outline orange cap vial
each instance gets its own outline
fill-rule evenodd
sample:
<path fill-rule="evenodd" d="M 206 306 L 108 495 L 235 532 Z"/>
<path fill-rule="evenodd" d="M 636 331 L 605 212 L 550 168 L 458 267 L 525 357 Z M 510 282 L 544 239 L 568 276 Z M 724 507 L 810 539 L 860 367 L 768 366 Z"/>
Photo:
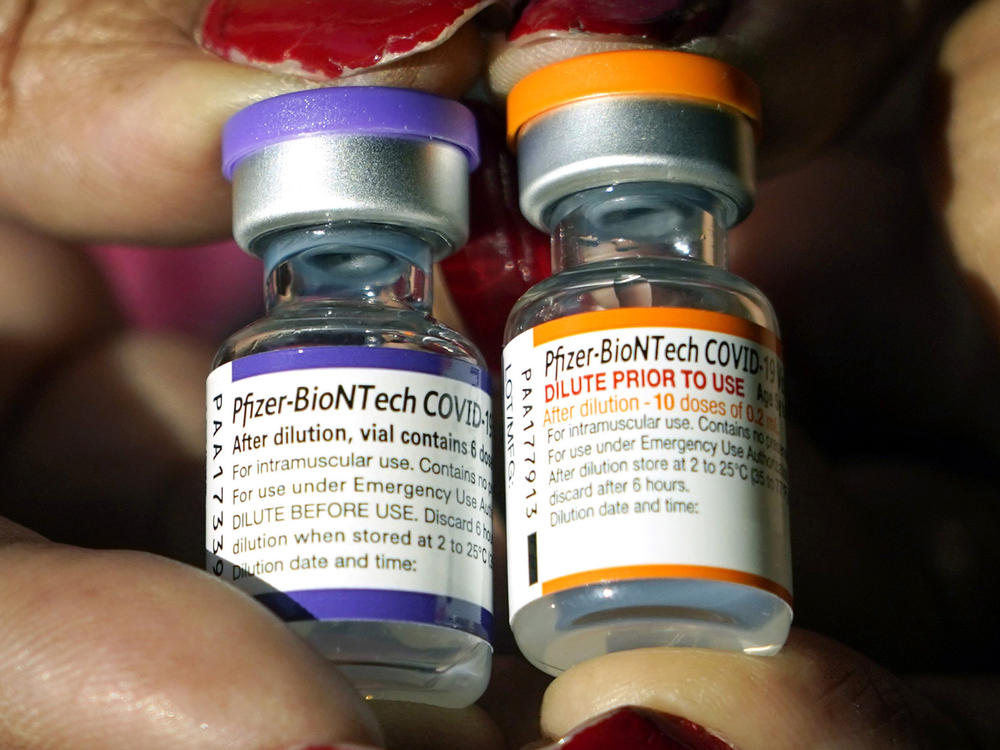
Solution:
<path fill-rule="evenodd" d="M 670 181 L 706 191 L 724 207 L 723 215 L 728 225 L 736 224 L 752 208 L 754 188 L 753 151 L 760 120 L 759 88 L 746 74 L 721 61 L 685 52 L 658 50 L 639 50 L 601 53 L 568 59 L 533 72 L 514 87 L 507 101 L 509 143 L 518 150 L 521 170 L 521 208 L 531 223 L 550 230 L 549 212 L 556 201 L 574 192 L 606 184 L 610 174 L 617 185 L 626 182 Z"/>

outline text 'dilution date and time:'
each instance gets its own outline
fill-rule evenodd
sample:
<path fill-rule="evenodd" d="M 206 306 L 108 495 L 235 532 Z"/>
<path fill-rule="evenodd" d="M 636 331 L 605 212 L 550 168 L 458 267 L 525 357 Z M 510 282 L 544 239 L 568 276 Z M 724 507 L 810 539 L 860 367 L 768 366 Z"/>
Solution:
<path fill-rule="evenodd" d="M 505 367 L 506 429 L 508 472 L 515 473 L 514 460 L 539 465 L 539 451 L 548 470 L 545 479 L 551 526 L 593 516 L 591 509 L 579 513 L 557 509 L 578 499 L 629 494 L 635 501 L 610 500 L 599 508 L 601 515 L 644 511 L 698 513 L 698 503 L 684 499 L 692 487 L 685 475 L 714 475 L 759 485 L 783 495 L 788 492 L 782 429 L 784 407 L 781 363 L 775 354 L 749 344 L 709 337 L 703 344 L 690 335 L 677 342 L 662 334 L 602 337 L 599 342 L 575 347 L 561 344 L 545 351 L 543 366 L 518 370 L 513 364 Z M 519 442 L 515 422 L 521 421 L 521 438 Z M 636 363 L 656 363 L 652 366 L 621 366 Z M 512 413 L 520 405 L 521 415 Z"/>
<path fill-rule="evenodd" d="M 265 382 L 254 383 L 255 391 L 209 394 L 211 435 L 210 476 L 215 511 L 209 515 L 210 552 L 216 557 L 215 572 L 239 583 L 264 575 L 317 571 L 371 571 L 422 577 L 427 561 L 442 555 L 471 559 L 488 568 L 492 568 L 492 469 L 489 401 L 450 389 L 419 386 L 387 387 L 382 382 L 342 383 L 331 388 L 296 383 L 284 388 Z"/>

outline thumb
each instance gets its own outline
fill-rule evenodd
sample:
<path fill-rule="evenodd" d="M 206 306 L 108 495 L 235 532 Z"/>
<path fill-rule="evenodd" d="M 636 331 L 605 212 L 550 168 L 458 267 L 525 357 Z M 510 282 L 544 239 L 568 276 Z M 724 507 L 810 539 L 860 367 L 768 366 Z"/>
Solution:
<path fill-rule="evenodd" d="M 381 732 L 351 687 L 323 660 L 271 615 L 248 598 L 191 568 L 143 553 L 91 551 L 50 543 L 0 518 L 0 602 L 0 747 L 28 750 L 61 747 L 89 750 L 238 748 L 242 750 L 275 750 L 347 742 L 378 743 Z"/>
<path fill-rule="evenodd" d="M 958 727 L 895 677 L 854 651 L 825 638 L 803 631 L 795 631 L 779 656 L 761 657 L 696 649 L 648 649 L 610 654 L 574 667 L 552 683 L 545 696 L 542 709 L 542 731 L 553 737 L 571 735 L 565 750 L 573 750 L 574 729 L 615 708 L 638 706 L 668 715 L 674 724 L 680 716 L 687 747 L 721 748 L 724 744 L 743 750 L 797 750 L 801 748 L 849 748 L 859 750 L 906 747 L 963 748 L 971 745 Z M 617 746 L 625 746 L 627 738 L 619 738 Z M 676 747 L 667 743 L 650 747 Z"/>
<path fill-rule="evenodd" d="M 1000 29 L 1000 0 L 981 0 L 973 5 L 947 33 L 938 63 L 938 110 L 932 123 L 930 136 L 935 144 L 930 172 L 941 214 L 959 263 L 967 274 L 972 290 L 981 295 L 985 311 L 1000 334 L 1000 254 L 995 238 L 1000 230 L 1000 206 L 996 199 L 1000 184 L 1000 47 L 995 43 Z"/>
<path fill-rule="evenodd" d="M 50 235 L 84 241 L 183 244 L 228 235 L 230 191 L 218 168 L 221 126 L 233 112 L 258 100 L 315 84 L 294 75 L 279 75 L 226 61 L 200 48 L 195 35 L 204 14 L 205 0 L 97 0 L 69 3 L 56 0 L 0 3 L 0 213 L 28 223 Z M 461 93 L 478 71 L 478 35 L 472 28 L 431 50 L 341 82 L 404 86 L 451 94 Z M 338 3 L 311 3 L 311 14 L 338 18 L 352 12 Z M 357 27 L 345 23 L 339 34 L 359 33 Z M 264 27 L 271 35 L 283 31 L 279 23 Z"/>

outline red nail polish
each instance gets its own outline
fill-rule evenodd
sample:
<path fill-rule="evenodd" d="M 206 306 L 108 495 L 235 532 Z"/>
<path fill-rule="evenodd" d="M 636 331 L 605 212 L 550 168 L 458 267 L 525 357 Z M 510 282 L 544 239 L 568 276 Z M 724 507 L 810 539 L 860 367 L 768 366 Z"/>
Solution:
<path fill-rule="evenodd" d="M 552 62 L 593 52 L 654 47 L 672 47 L 718 32 L 727 19 L 734 4 L 731 0 L 563 0 L 530 0 L 508 35 L 507 43 L 494 52 L 489 65 L 489 86 L 496 94 L 504 95 L 527 74 Z"/>
<path fill-rule="evenodd" d="M 475 15 L 499 0 L 400 0 L 386 1 L 360 0 L 213 0 L 206 11 L 199 37 L 202 46 L 225 59 L 320 80 L 336 78 L 423 51 L 443 42 Z"/>
<path fill-rule="evenodd" d="M 478 119 L 482 162 L 470 179 L 470 239 L 464 248 L 444 261 L 441 267 L 451 295 L 466 325 L 470 338 L 479 346 L 491 368 L 499 369 L 503 332 L 508 314 L 514 303 L 529 287 L 551 275 L 550 237 L 531 226 L 521 215 L 518 207 L 516 161 L 506 148 L 504 119 L 501 114 L 486 105 L 469 102 Z"/>
<path fill-rule="evenodd" d="M 533 0 L 525 8 L 509 36 L 512 41 L 523 36 L 540 34 L 581 33 L 630 36 L 671 44 L 677 44 L 716 30 L 729 12 L 731 0 L 655 0 L 644 2 L 628 0 Z"/>
<path fill-rule="evenodd" d="M 554 746 L 560 750 L 626 750 L 632 748 L 641 748 L 645 750 L 734 750 L 731 746 L 698 725 L 683 718 L 638 707 L 627 707 L 612 711 L 573 731 Z"/>

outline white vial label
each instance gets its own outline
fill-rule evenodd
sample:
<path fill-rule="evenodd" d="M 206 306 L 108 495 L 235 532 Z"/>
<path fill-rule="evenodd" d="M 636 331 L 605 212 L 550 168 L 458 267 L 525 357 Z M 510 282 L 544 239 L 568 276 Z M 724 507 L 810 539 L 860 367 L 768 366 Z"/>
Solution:
<path fill-rule="evenodd" d="M 489 640 L 492 631 L 491 408 L 487 373 L 481 368 L 435 354 L 401 349 L 357 347 L 313 347 L 260 353 L 236 360 L 212 371 L 207 382 L 208 477 L 206 530 L 208 570 L 258 599 L 286 620 L 392 620 L 434 624 L 461 629 Z"/>
<path fill-rule="evenodd" d="M 773 333 L 740 318 L 700 310 L 669 308 L 627 308 L 574 315 L 544 323 L 517 336 L 504 348 L 505 470 L 507 485 L 508 580 L 511 617 L 525 605 L 545 595 L 592 583 L 645 578 L 692 578 L 734 582 L 763 588 L 791 602 L 791 580 L 787 520 L 787 495 L 780 346 Z"/>

